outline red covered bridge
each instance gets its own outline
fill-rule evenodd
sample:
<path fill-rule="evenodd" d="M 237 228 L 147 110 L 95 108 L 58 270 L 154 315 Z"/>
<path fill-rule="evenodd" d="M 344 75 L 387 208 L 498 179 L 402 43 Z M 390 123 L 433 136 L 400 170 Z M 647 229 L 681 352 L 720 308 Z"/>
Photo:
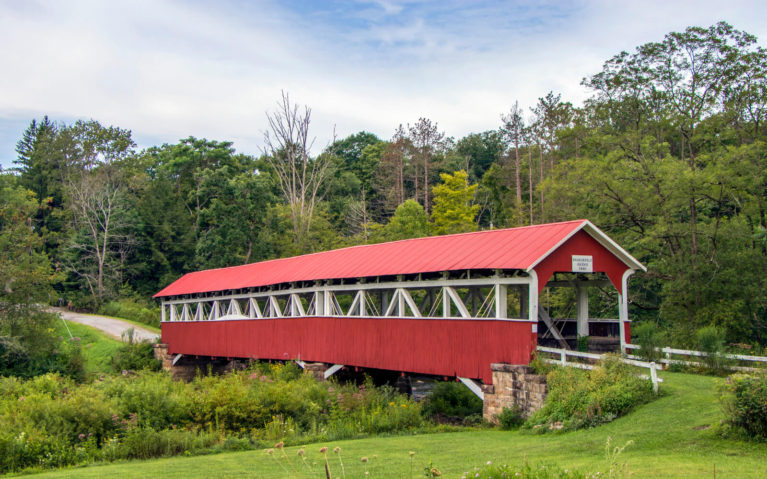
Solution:
<path fill-rule="evenodd" d="M 233 267 L 188 273 L 155 295 L 162 300 L 162 339 L 171 355 L 307 361 L 424 374 L 476 379 L 492 383 L 490 363 L 527 364 L 540 339 L 570 346 L 576 336 L 564 331 L 576 329 L 577 336 L 590 336 L 612 324 L 622 346 L 630 340 L 626 294 L 629 275 L 645 267 L 586 219 L 566 222 L 366 245 Z M 539 295 L 545 286 L 575 288 L 577 318 L 550 318 L 546 310 L 539 307 Z M 588 287 L 614 286 L 618 293 L 618 319 L 598 320 L 588 317 Z"/>

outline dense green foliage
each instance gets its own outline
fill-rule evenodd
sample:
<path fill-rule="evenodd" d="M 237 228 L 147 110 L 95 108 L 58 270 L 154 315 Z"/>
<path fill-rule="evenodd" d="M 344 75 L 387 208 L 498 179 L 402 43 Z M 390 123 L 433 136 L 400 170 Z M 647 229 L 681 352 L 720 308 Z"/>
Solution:
<path fill-rule="evenodd" d="M 148 370 L 159 371 L 162 365 L 161 361 L 155 359 L 153 344 L 148 341 L 136 341 L 134 337 L 134 331 L 132 327 L 123 333 L 123 344 L 114 353 L 111 359 L 111 366 L 113 370 L 118 373 L 125 371 Z"/>
<path fill-rule="evenodd" d="M 422 407 L 425 415 L 437 419 L 446 419 L 457 418 L 462 420 L 467 419 L 472 420 L 472 418 L 481 419 L 483 404 L 481 400 L 463 384 L 458 382 L 441 382 L 436 385 L 425 399 Z"/>
<path fill-rule="evenodd" d="M 3 473 L 39 465 L 44 468 L 124 458 L 147 458 L 202 450 L 215 445 L 225 449 L 249 449 L 273 444 L 278 441 L 333 440 L 409 430 L 424 425 L 420 406 L 389 388 L 322 383 L 302 374 L 295 365 L 282 366 L 263 364 L 245 371 L 221 376 L 199 377 L 190 383 L 175 381 L 166 373 L 142 372 L 136 375 L 106 377 L 88 384 L 79 385 L 58 375 L 45 375 L 26 381 L 15 378 L 0 378 L 0 468 Z"/>
<path fill-rule="evenodd" d="M 556 368 L 547 375 L 548 387 L 548 395 L 543 407 L 532 415 L 525 425 L 537 431 L 545 431 L 549 429 L 563 429 L 567 430 L 591 427 L 611 421 L 625 414 L 633 408 L 652 399 L 653 393 L 650 381 L 638 377 L 634 369 L 616 358 L 606 357 L 594 370 L 584 370 L 573 368 Z"/>
<path fill-rule="evenodd" d="M 159 329 L 161 316 L 159 309 L 156 305 L 132 298 L 122 298 L 118 300 L 108 301 L 99 308 L 98 313 L 104 315 L 126 319 L 138 322 Z"/>
<path fill-rule="evenodd" d="M 722 395 L 721 399 L 728 424 L 744 432 L 749 436 L 756 439 L 767 440 L 767 374 L 763 373 L 758 375 L 737 374 L 728 378 L 721 388 Z"/>
<path fill-rule="evenodd" d="M 429 463 L 441 471 L 442 477 L 457 478 L 477 466 L 509 464 L 513 467 L 529 464 L 535 469 L 544 464 L 555 471 L 586 471 L 598 477 L 618 477 L 680 479 L 712 477 L 714 468 L 717 476 L 744 479 L 763 479 L 767 442 L 745 441 L 736 436 L 723 437 L 717 429 L 723 417 L 716 391 L 717 379 L 700 375 L 662 372 L 664 394 L 656 400 L 638 408 L 629 415 L 599 427 L 546 435 L 531 434 L 527 431 L 500 431 L 496 429 L 473 429 L 460 431 L 390 436 L 384 435 L 360 439 L 285 446 L 284 452 L 305 478 L 325 478 L 321 448 L 326 446 L 332 477 L 344 477 L 338 460 L 342 457 L 346 478 L 418 477 Z M 285 459 L 276 461 L 281 455 L 278 449 L 270 455 L 260 450 L 200 456 L 177 457 L 160 460 L 123 462 L 92 467 L 43 472 L 39 478 L 97 478 L 112 477 L 131 478 L 160 477 L 170 479 L 208 478 L 213 474 L 222 477 L 287 478 Z M 312 473 L 301 464 L 298 451 L 303 451 Z M 367 464 L 361 461 L 362 456 L 368 458 Z M 341 454 L 332 452 L 338 446 Z"/>
<path fill-rule="evenodd" d="M 577 218 L 588 218 L 649 267 L 649 273 L 635 275 L 631 284 L 631 317 L 656 322 L 674 345 L 694 347 L 698 329 L 712 325 L 722 330 L 725 343 L 767 344 L 767 202 L 767 54 L 753 36 L 722 23 L 705 28 L 693 27 L 616 55 L 582 82 L 594 95 L 579 108 L 550 91 L 527 109 L 514 105 L 497 129 L 450 139 L 428 118 L 397 128 L 389 142 L 363 131 L 337 141 L 312 157 L 305 138 L 271 138 L 264 155 L 255 157 L 236 152 L 230 142 L 191 138 L 138 151 L 129 131 L 84 120 L 67 125 L 44 119 L 32 122 L 18 144 L 15 171 L 2 175 L 0 231 L 3 277 L 17 279 L 18 287 L 0 289 L 4 304 L 33 304 L 22 291 L 41 291 L 33 303 L 58 302 L 93 311 L 102 308 L 139 319 L 147 315 L 141 302 L 186 272 L 202 268 L 221 267 L 350 245 L 488 228 L 517 226 Z M 590 303 L 593 317 L 614 317 L 614 300 L 608 291 L 594 291 Z M 5 324 L 35 323 L 28 308 L 3 310 Z M 32 336 L 14 328 L 11 343 L 30 347 Z M 553 293 L 551 303 L 568 311 L 575 299 Z M 111 301 L 139 297 L 138 308 L 109 305 Z"/>

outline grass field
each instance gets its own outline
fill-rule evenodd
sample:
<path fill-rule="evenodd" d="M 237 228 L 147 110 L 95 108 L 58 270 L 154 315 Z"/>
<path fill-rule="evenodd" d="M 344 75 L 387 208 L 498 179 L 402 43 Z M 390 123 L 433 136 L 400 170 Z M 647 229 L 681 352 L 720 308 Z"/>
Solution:
<path fill-rule="evenodd" d="M 90 374 L 107 373 L 111 372 L 110 363 L 112 357 L 117 349 L 121 346 L 121 342 L 92 327 L 69 321 L 58 320 L 56 324 L 58 333 L 63 337 L 68 338 L 71 331 L 72 336 L 80 337 L 82 350 L 85 361 L 85 365 L 86 373 Z"/>
<path fill-rule="evenodd" d="M 717 402 L 716 378 L 665 372 L 664 396 L 652 403 L 639 408 L 633 413 L 609 424 L 588 430 L 540 435 L 520 431 L 477 430 L 464 432 L 376 438 L 306 445 L 306 456 L 310 463 L 315 463 L 312 473 L 300 464 L 296 447 L 286 448 L 285 453 L 302 474 L 296 474 L 263 451 L 253 451 L 94 466 L 46 473 L 38 477 L 126 478 L 131 477 L 198 478 L 221 477 L 280 478 L 285 477 L 324 477 L 319 448 L 327 445 L 333 477 L 343 477 L 336 455 L 330 451 L 340 445 L 346 477 L 372 477 L 422 477 L 424 466 L 430 461 L 443 472 L 443 477 L 460 477 L 466 471 L 490 461 L 497 463 L 520 463 L 525 460 L 604 474 L 610 469 L 605 457 L 605 444 L 610 437 L 614 447 L 633 441 L 617 459 L 627 464 L 631 478 L 767 478 L 767 444 L 719 438 L 715 430 L 722 416 Z M 409 451 L 414 451 L 411 474 Z M 368 456 L 367 470 L 360 459 Z"/>

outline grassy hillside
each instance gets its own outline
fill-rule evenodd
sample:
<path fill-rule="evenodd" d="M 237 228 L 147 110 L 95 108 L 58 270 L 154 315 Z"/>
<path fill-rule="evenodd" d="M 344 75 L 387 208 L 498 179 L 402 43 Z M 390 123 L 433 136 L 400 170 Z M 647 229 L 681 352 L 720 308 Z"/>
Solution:
<path fill-rule="evenodd" d="M 82 350 L 85 361 L 85 366 L 86 372 L 90 374 L 107 373 L 111 373 L 110 362 L 112 357 L 117 349 L 121 346 L 121 342 L 92 327 L 69 321 L 58 320 L 57 323 L 57 332 L 63 337 L 68 338 L 71 331 L 72 336 L 80 338 Z"/>
<path fill-rule="evenodd" d="M 302 476 L 288 473 L 283 464 L 262 451 L 255 451 L 108 465 L 46 473 L 38 477 L 149 477 L 162 476 L 167 478 L 198 477 L 324 477 L 319 450 L 320 446 L 340 446 L 346 477 L 364 477 L 365 466 L 359 459 L 368 456 L 367 470 L 371 477 L 411 477 L 410 450 L 415 452 L 412 477 L 421 477 L 423 468 L 431 459 L 446 477 L 461 477 L 462 473 L 490 461 L 497 463 L 545 462 L 563 467 L 605 473 L 610 469 L 605 454 L 606 441 L 611 437 L 613 447 L 632 442 L 617 460 L 627 464 L 633 478 L 665 478 L 714 477 L 714 467 L 718 478 L 763 478 L 767 472 L 767 445 L 719 438 L 714 430 L 722 416 L 716 398 L 716 378 L 665 372 L 665 396 L 610 424 L 589 430 L 539 435 L 529 433 L 486 430 L 401 437 L 383 437 L 306 446 L 306 455 L 310 463 L 316 462 L 312 474 L 304 467 Z M 328 451 L 334 477 L 343 477 L 336 455 Z M 294 465 L 299 466 L 298 446 L 284 450 Z"/>

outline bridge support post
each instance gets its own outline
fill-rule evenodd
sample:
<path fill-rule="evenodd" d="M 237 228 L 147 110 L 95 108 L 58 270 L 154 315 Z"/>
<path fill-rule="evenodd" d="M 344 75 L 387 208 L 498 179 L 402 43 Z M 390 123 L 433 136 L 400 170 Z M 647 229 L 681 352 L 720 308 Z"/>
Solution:
<path fill-rule="evenodd" d="M 513 365 L 501 363 L 491 363 L 493 384 L 482 386 L 484 395 L 483 402 L 483 418 L 489 422 L 498 423 L 498 417 L 505 408 L 517 408 L 525 418 L 543 406 L 547 393 L 546 376 L 535 374 L 530 366 L 520 365 Z"/>
<path fill-rule="evenodd" d="M 331 365 L 325 363 L 319 362 L 314 363 L 303 363 L 304 374 L 310 374 L 316 379 L 322 381 L 326 380 L 331 376 L 341 369 L 344 366 L 339 364 Z"/>

